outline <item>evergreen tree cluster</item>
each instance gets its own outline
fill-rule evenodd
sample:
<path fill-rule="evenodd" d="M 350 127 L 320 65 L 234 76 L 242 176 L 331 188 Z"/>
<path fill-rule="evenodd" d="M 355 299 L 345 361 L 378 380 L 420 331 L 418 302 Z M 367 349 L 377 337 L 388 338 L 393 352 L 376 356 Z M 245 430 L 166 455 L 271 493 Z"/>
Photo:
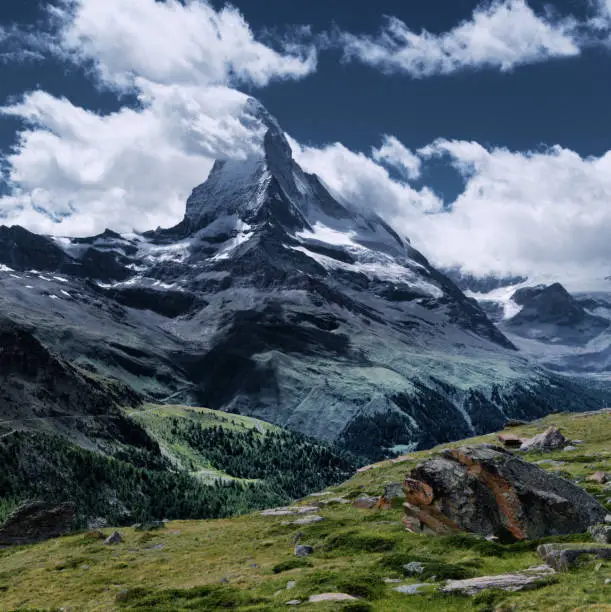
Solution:
<path fill-rule="evenodd" d="M 345 480 L 353 473 L 356 467 L 351 457 L 345 452 L 308 438 L 300 434 L 284 430 L 272 430 L 262 433 L 250 428 L 234 429 L 217 426 L 205 427 L 189 419 L 171 418 L 169 426 L 169 440 L 184 443 L 209 461 L 211 466 L 236 478 L 261 480 L 274 491 L 288 499 L 300 498 L 311 492 Z"/>

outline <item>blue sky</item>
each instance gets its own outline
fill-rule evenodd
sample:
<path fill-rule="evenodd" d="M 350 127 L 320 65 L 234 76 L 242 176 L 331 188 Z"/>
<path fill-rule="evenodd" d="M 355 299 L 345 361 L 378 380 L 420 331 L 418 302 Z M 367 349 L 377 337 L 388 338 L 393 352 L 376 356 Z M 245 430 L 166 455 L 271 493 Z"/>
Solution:
<path fill-rule="evenodd" d="M 573 285 L 597 283 L 610 274 L 608 236 L 611 220 L 611 1 L 442 0 L 362 2 L 358 0 L 237 0 L 227 7 L 224 2 L 131 0 L 30 0 L 2 5 L 0 13 L 0 161 L 5 172 L 0 217 L 49 234 L 86 234 L 110 227 L 122 231 L 172 224 L 181 217 L 187 192 L 205 178 L 214 157 L 248 156 L 257 146 L 257 135 L 241 115 L 243 93 L 255 96 L 274 114 L 291 137 L 297 160 L 358 206 L 371 208 L 391 221 L 439 266 L 458 266 L 476 274 L 520 273 L 543 279 L 559 278 Z"/>

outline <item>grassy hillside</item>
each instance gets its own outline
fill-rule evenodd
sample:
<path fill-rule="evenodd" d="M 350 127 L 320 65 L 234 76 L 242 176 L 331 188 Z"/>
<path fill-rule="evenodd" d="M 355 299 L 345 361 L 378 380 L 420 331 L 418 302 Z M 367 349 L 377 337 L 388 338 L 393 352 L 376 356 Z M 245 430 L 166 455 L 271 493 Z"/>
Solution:
<path fill-rule="evenodd" d="M 76 503 L 80 525 L 86 525 L 89 519 L 100 517 L 112 524 L 126 524 L 154 519 L 215 518 L 230 516 L 271 505 L 285 503 L 328 484 L 340 482 L 355 471 L 351 461 L 324 444 L 261 422 L 243 417 L 194 408 L 146 405 L 141 410 L 128 410 L 123 418 L 139 434 L 138 445 L 107 443 L 107 454 L 77 446 L 66 437 L 47 432 L 26 430 L 13 432 L 0 438 L 0 518 L 18 503 L 26 500 L 41 499 L 59 502 L 71 500 Z"/>
<path fill-rule="evenodd" d="M 503 545 L 467 535 L 440 537 L 409 534 L 401 525 L 402 510 L 399 503 L 389 510 L 360 510 L 345 502 L 363 494 L 380 495 L 385 484 L 401 481 L 409 469 L 435 450 L 411 454 L 407 459 L 383 462 L 339 485 L 299 501 L 299 505 L 320 504 L 322 521 L 309 525 L 292 525 L 293 517 L 250 515 L 220 520 L 171 522 L 165 530 L 145 534 L 122 528 L 125 542 L 111 548 L 82 533 L 34 546 L 0 550 L 0 590 L 4 608 L 72 608 L 76 610 L 210 610 L 227 609 L 269 611 L 288 609 L 285 602 L 296 599 L 304 601 L 311 595 L 338 590 L 360 598 L 351 604 L 326 603 L 302 604 L 297 609 L 326 611 L 337 610 L 413 611 L 514 610 L 593 611 L 610 610 L 611 586 L 604 583 L 611 575 L 611 562 L 588 562 L 569 573 L 553 576 L 544 586 L 532 591 L 513 593 L 491 591 L 474 597 L 441 594 L 436 591 L 446 578 L 462 578 L 524 569 L 540 563 L 535 551 L 539 541 Z M 556 415 L 511 431 L 531 435 L 552 424 L 560 427 L 567 437 L 586 441 L 577 450 L 526 456 L 530 460 L 555 459 L 563 465 L 544 463 L 543 468 L 560 471 L 584 484 L 583 477 L 599 469 L 611 471 L 611 412 L 591 415 Z M 399 594 L 387 579 L 401 579 L 400 585 L 424 581 L 428 586 L 418 595 Z M 417 579 L 405 579 L 402 568 L 405 563 L 418 560 L 428 562 L 426 573 Z M 314 555 L 302 560 L 292 555 L 296 538 L 315 547 Z M 611 502 L 611 488 L 590 483 L 585 487 L 605 503 Z M 588 541 L 590 536 L 584 534 L 552 540 Z M 468 442 L 491 442 L 496 438 L 492 434 Z"/>

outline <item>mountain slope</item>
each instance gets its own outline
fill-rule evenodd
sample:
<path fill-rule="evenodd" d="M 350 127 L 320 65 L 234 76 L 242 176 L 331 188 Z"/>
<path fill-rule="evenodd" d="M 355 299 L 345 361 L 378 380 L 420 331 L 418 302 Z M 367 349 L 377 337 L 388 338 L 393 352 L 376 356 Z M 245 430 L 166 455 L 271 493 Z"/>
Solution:
<path fill-rule="evenodd" d="M 338 441 L 360 454 L 373 457 L 495 429 L 511 417 L 530 418 L 558 409 L 579 410 L 600 406 L 599 395 L 533 366 L 488 319 L 483 310 L 372 211 L 361 211 L 332 193 L 318 177 L 304 173 L 292 158 L 290 147 L 278 123 L 254 100 L 249 109 L 265 131 L 260 153 L 244 161 L 218 161 L 204 184 L 195 189 L 188 201 L 184 220 L 174 228 L 123 236 L 108 232 L 85 239 L 55 239 L 25 235 L 17 228 L 1 230 L 25 253 L 19 257 L 0 255 L 0 311 L 10 311 L 16 320 L 34 325 L 39 338 L 69 359 L 102 375 L 120 378 L 152 400 L 190 403 L 249 415 L 331 442 Z M 31 269 L 30 249 L 40 250 L 39 243 L 63 256 L 44 258 L 48 267 Z"/>
<path fill-rule="evenodd" d="M 489 590 L 473 597 L 439 592 L 447 580 L 520 571 L 542 564 L 536 552 L 540 540 L 505 544 L 470 535 L 440 536 L 408 533 L 402 524 L 402 499 L 396 499 L 389 510 L 360 509 L 349 503 L 361 495 L 380 497 L 389 483 L 400 483 L 416 465 L 444 447 L 373 465 L 342 483 L 299 501 L 300 506 L 319 506 L 316 512 L 323 520 L 307 525 L 294 525 L 297 515 L 263 516 L 257 513 L 228 520 L 171 522 L 166 529 L 141 534 L 128 527 L 119 529 L 126 541 L 115 546 L 104 546 L 87 535 L 78 534 L 32 546 L 8 549 L 0 554 L 0 588 L 5 607 L 26 609 L 71 607 L 80 610 L 215 610 L 219 609 L 285 611 L 290 600 L 301 600 L 300 610 L 347 610 L 342 603 L 307 603 L 308 597 L 326 592 L 343 592 L 359 598 L 352 609 L 374 612 L 421 611 L 465 612 L 479 609 L 548 610 L 563 612 L 578 610 L 607 610 L 611 586 L 604 581 L 611 576 L 611 561 L 585 560 L 569 572 L 561 572 L 533 589 L 516 592 Z M 603 503 L 609 496 L 603 485 L 583 482 L 596 469 L 611 471 L 611 414 L 603 412 L 587 415 L 556 415 L 509 431 L 520 436 L 532 436 L 556 425 L 570 439 L 583 440 L 578 452 L 563 451 L 525 456 L 546 470 L 582 484 Z M 296 539 L 315 548 L 309 558 L 296 558 L 293 551 Z M 592 542 L 588 533 L 547 539 L 580 543 Z M 423 574 L 409 575 L 402 567 L 413 561 L 423 566 Z M 397 592 L 396 587 L 425 583 L 412 594 Z M 459 444 L 496 443 L 496 434 Z"/>

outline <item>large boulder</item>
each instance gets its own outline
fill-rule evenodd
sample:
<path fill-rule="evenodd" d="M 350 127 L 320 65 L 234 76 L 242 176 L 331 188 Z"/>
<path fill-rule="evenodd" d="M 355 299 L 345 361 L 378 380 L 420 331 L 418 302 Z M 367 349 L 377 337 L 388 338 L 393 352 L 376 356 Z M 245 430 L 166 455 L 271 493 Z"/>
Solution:
<path fill-rule="evenodd" d="M 0 528 L 0 546 L 33 544 L 69 533 L 72 529 L 75 517 L 75 505 L 70 502 L 57 505 L 39 501 L 35 501 L 21 506 L 14 511 Z"/>
<path fill-rule="evenodd" d="M 404 524 L 412 531 L 431 531 L 440 535 L 465 531 L 501 539 L 531 539 L 554 535 L 586 532 L 590 525 L 602 522 L 606 512 L 603 506 L 585 491 L 569 481 L 553 475 L 499 447 L 486 445 L 450 449 L 416 467 L 405 481 L 404 488 L 406 498 Z"/>
<path fill-rule="evenodd" d="M 544 432 L 534 436 L 533 438 L 523 441 L 520 447 L 520 450 L 526 452 L 548 452 L 565 448 L 570 443 L 556 427 L 550 427 Z"/>

